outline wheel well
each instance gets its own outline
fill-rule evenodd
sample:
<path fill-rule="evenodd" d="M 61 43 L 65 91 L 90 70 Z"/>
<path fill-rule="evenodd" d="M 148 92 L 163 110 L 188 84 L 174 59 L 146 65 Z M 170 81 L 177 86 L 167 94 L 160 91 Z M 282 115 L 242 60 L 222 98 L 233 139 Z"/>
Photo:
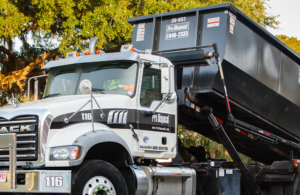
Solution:
<path fill-rule="evenodd" d="M 103 142 L 105 143 L 101 143 L 97 144 L 90 148 L 85 157 L 84 161 L 89 160 L 97 159 L 98 160 L 102 160 L 110 163 L 114 165 L 121 173 L 126 183 L 128 194 L 129 195 L 134 195 L 135 193 L 135 185 L 136 181 L 135 177 L 130 169 L 131 168 L 127 165 L 131 165 L 133 164 L 131 156 L 125 148 L 125 147 L 118 143 L 114 142 Z"/>
<path fill-rule="evenodd" d="M 131 156 L 128 152 L 121 144 L 114 142 L 103 142 L 105 143 L 101 143 L 97 144 L 90 148 L 85 157 L 85 160 L 89 160 L 94 159 L 103 160 L 112 164 L 117 167 L 123 166 L 127 166 L 133 164 Z"/>

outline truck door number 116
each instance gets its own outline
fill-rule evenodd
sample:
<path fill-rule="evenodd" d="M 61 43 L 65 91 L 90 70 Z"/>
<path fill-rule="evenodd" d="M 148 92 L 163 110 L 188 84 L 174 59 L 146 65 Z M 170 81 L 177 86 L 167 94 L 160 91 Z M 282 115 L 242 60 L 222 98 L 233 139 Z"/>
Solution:
<path fill-rule="evenodd" d="M 81 116 L 82 116 L 82 120 L 92 120 L 92 116 L 91 113 L 82 113 Z"/>

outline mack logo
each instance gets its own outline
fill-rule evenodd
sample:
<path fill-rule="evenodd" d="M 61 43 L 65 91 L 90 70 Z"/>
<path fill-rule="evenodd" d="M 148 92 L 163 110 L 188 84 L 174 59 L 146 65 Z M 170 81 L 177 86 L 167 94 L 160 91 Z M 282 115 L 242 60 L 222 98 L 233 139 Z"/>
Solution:
<path fill-rule="evenodd" d="M 0 127 L 0 132 L 13 132 L 32 131 L 31 126 L 32 125 L 28 125 L 24 126 L 14 126 Z"/>
<path fill-rule="evenodd" d="M 163 124 L 169 124 L 169 115 L 166 116 L 159 114 L 155 115 L 152 115 L 152 122 L 155 122 Z"/>

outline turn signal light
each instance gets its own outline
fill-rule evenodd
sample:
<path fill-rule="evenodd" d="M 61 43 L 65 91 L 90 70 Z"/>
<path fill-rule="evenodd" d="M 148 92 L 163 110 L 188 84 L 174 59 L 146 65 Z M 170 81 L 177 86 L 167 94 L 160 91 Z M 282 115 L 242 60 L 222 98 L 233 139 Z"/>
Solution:
<path fill-rule="evenodd" d="M 79 51 L 78 53 L 77 51 L 76 56 L 79 57 L 80 55 Z"/>
<path fill-rule="evenodd" d="M 96 50 L 95 52 L 96 54 L 100 54 L 100 50 Z"/>
<path fill-rule="evenodd" d="M 130 51 L 133 52 L 135 51 L 134 48 L 130 48 Z"/>
<path fill-rule="evenodd" d="M 70 159 L 75 160 L 75 159 L 79 159 L 80 155 L 81 152 L 79 148 L 75 148 L 77 149 L 72 149 L 74 150 L 70 151 Z"/>
<path fill-rule="evenodd" d="M 56 56 L 55 61 L 59 60 L 58 56 L 57 58 Z"/>
<path fill-rule="evenodd" d="M 87 55 L 90 55 L 90 52 L 88 51 L 87 50 L 85 54 Z"/>
<path fill-rule="evenodd" d="M 294 167 L 298 167 L 298 163 L 296 163 L 295 162 Z"/>

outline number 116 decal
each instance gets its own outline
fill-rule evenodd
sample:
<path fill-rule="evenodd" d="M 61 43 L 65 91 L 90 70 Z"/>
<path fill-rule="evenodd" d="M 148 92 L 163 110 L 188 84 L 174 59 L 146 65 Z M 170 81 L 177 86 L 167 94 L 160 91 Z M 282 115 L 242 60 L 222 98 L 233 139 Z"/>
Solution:
<path fill-rule="evenodd" d="M 92 116 L 91 113 L 82 113 L 81 116 L 82 116 L 82 120 L 92 120 Z"/>
<path fill-rule="evenodd" d="M 62 187 L 63 185 L 63 177 L 61 176 L 55 176 L 57 177 L 53 176 L 51 177 L 49 176 L 48 176 L 44 179 L 46 179 L 46 187 Z"/>

